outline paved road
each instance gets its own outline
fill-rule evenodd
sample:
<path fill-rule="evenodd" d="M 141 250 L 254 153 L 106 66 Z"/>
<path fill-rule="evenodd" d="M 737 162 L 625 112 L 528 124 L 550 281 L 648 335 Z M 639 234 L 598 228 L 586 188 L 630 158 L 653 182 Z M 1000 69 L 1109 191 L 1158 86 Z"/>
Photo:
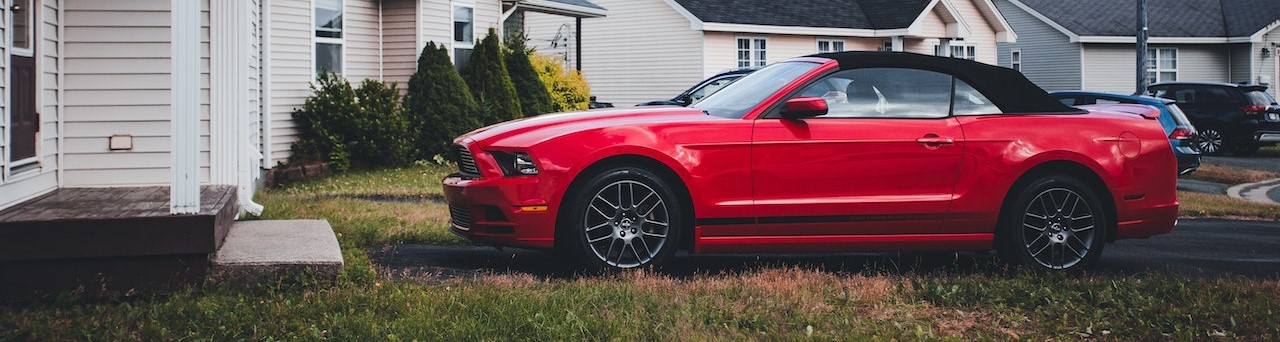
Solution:
<path fill-rule="evenodd" d="M 1161 272 L 1197 277 L 1240 276 L 1275 279 L 1280 278 L 1280 223 L 1213 219 L 1191 219 L 1182 221 L 1174 233 L 1141 240 L 1124 240 L 1107 246 L 1102 258 L 1095 268 L 1095 272 L 1126 275 Z M 964 272 L 986 272 L 999 270 L 1000 266 L 992 255 L 983 253 L 950 253 L 946 254 L 834 254 L 812 255 L 718 255 L 696 256 L 681 254 L 665 272 L 677 276 L 729 273 L 761 267 L 788 266 L 801 266 L 833 272 L 897 272 L 946 270 Z M 467 246 L 402 245 L 380 248 L 372 251 L 374 262 L 397 276 L 419 278 L 430 281 L 488 273 L 527 273 L 543 277 L 560 278 L 573 276 L 574 271 L 554 256 L 541 252 L 511 249 L 502 251 L 489 247 Z"/>
<path fill-rule="evenodd" d="M 1201 161 L 1207 164 L 1215 164 L 1249 169 L 1269 171 L 1273 172 L 1280 173 L 1280 158 L 1274 157 L 1265 157 L 1257 156 L 1243 157 L 1221 156 L 1202 156 Z"/>

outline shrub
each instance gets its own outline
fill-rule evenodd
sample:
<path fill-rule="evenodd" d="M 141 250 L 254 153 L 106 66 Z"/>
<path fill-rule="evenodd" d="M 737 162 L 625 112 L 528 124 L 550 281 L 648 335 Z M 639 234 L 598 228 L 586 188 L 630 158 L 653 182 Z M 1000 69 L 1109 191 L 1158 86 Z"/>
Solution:
<path fill-rule="evenodd" d="M 311 88 L 313 93 L 304 103 L 303 108 L 295 109 L 292 115 L 298 130 L 298 139 L 292 146 L 290 162 L 294 164 L 321 161 L 328 161 L 333 171 L 344 171 L 354 164 L 370 166 L 385 166 L 404 165 L 409 159 L 410 147 L 406 138 L 408 125 L 400 110 L 397 86 L 366 79 L 358 90 L 354 88 L 341 76 L 331 73 L 321 73 Z"/>
<path fill-rule="evenodd" d="M 588 104 L 590 100 L 590 87 L 581 73 L 576 70 L 566 70 L 559 60 L 549 56 L 536 53 L 531 53 L 530 61 L 540 78 L 551 94 L 553 109 L 556 112 L 584 110 L 588 109 Z"/>
<path fill-rule="evenodd" d="M 514 86 L 508 73 L 502 56 L 503 52 L 499 44 L 496 30 L 491 28 L 488 33 L 474 49 L 469 63 L 462 71 L 462 75 L 484 115 L 481 116 L 482 122 L 486 125 L 519 118 L 523 116 Z"/>
<path fill-rule="evenodd" d="M 355 138 L 347 140 L 354 160 L 373 166 L 397 166 L 406 165 L 413 160 L 407 121 L 400 105 L 399 89 L 396 85 L 366 78 L 355 92 L 358 103 L 358 111 L 349 136 Z"/>
<path fill-rule="evenodd" d="M 531 51 L 525 44 L 526 38 L 522 35 L 517 35 L 509 38 L 505 58 L 506 67 L 517 93 L 524 117 L 534 116 L 555 111 L 549 90 L 545 85 L 529 60 Z"/>
<path fill-rule="evenodd" d="M 298 132 L 298 137 L 291 147 L 292 152 L 289 158 L 290 164 L 297 164 L 327 160 L 335 171 L 343 171 L 349 166 L 349 153 L 346 149 L 345 140 L 341 131 L 342 127 L 336 124 L 348 120 L 343 117 L 356 110 L 355 91 L 340 75 L 325 72 L 318 75 L 316 83 L 311 85 L 311 96 L 306 99 L 302 107 L 294 109 L 292 116 Z"/>
<path fill-rule="evenodd" d="M 408 85 L 408 93 L 404 102 L 404 110 L 408 119 L 410 136 L 417 151 L 418 159 L 425 160 L 436 155 L 448 155 L 452 140 L 457 136 L 481 127 L 477 105 L 465 83 L 451 62 L 445 46 L 429 42 L 418 59 L 417 71 L 412 75 Z"/>

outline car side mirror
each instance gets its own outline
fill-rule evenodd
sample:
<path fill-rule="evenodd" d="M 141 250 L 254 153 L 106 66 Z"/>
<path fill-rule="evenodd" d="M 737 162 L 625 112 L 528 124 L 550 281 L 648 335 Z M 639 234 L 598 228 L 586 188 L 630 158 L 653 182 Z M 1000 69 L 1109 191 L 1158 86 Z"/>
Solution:
<path fill-rule="evenodd" d="M 801 97 L 788 100 L 785 104 L 786 108 L 780 113 L 784 118 L 793 120 L 824 115 L 828 113 L 828 106 L 826 100 L 818 97 Z"/>
<path fill-rule="evenodd" d="M 692 99 L 690 94 L 684 94 L 679 96 L 676 100 L 676 102 L 677 102 L 684 106 L 687 106 L 693 103 Z"/>

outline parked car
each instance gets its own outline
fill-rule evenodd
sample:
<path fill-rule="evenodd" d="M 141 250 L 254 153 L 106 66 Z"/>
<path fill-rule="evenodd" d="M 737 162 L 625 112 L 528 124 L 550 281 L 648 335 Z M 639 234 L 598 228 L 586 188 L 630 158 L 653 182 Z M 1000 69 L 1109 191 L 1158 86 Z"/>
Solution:
<path fill-rule="evenodd" d="M 1249 155 L 1255 152 L 1262 146 L 1274 145 L 1280 141 L 1280 105 L 1266 92 L 1267 86 L 1220 83 L 1171 82 L 1151 85 L 1148 90 L 1156 96 L 1174 100 L 1197 129 L 1202 153 L 1211 155 L 1229 152 L 1239 155 Z"/>
<path fill-rule="evenodd" d="M 623 269 L 663 265 L 679 248 L 695 253 L 792 253 L 920 250 L 997 250 L 1007 259 L 1037 270 L 1078 270 L 1096 261 L 1108 241 L 1170 233 L 1178 214 L 1174 172 L 1150 172 L 1177 167 L 1154 107 L 1118 104 L 1083 110 L 1063 105 L 1016 71 L 967 60 L 897 52 L 843 52 L 794 58 L 762 68 L 689 107 L 647 107 L 545 115 L 485 127 L 456 138 L 460 171 L 441 180 L 454 234 L 485 244 L 554 250 L 591 270 Z"/>
<path fill-rule="evenodd" d="M 639 104 L 636 106 L 651 106 L 668 105 L 687 106 L 700 100 L 716 92 L 744 76 L 758 69 L 759 68 L 740 68 L 717 74 L 702 81 L 673 98 L 668 100 L 664 100 L 652 101 Z"/>
<path fill-rule="evenodd" d="M 1066 105 L 1072 106 L 1124 103 L 1129 104 L 1137 104 L 1151 106 L 1161 110 L 1159 120 L 1167 136 L 1178 161 L 1177 171 L 1179 175 L 1189 174 L 1195 171 L 1200 164 L 1200 154 L 1196 130 L 1185 115 L 1173 100 L 1148 96 L 1141 96 L 1102 92 L 1074 91 L 1051 92 L 1051 95 Z"/>

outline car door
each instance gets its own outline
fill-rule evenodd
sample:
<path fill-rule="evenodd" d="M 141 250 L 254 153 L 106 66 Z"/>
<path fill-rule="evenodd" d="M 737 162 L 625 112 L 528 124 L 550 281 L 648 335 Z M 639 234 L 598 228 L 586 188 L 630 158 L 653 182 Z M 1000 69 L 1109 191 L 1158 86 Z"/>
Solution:
<path fill-rule="evenodd" d="M 759 234 L 780 236 L 937 233 L 948 209 L 961 163 L 963 134 L 957 121 L 950 116 L 952 76 L 916 69 L 888 68 L 866 68 L 838 71 L 808 85 L 790 97 L 823 97 L 829 105 L 828 115 L 796 120 L 780 118 L 781 107 L 755 121 L 752 148 L 752 179 Z"/>

